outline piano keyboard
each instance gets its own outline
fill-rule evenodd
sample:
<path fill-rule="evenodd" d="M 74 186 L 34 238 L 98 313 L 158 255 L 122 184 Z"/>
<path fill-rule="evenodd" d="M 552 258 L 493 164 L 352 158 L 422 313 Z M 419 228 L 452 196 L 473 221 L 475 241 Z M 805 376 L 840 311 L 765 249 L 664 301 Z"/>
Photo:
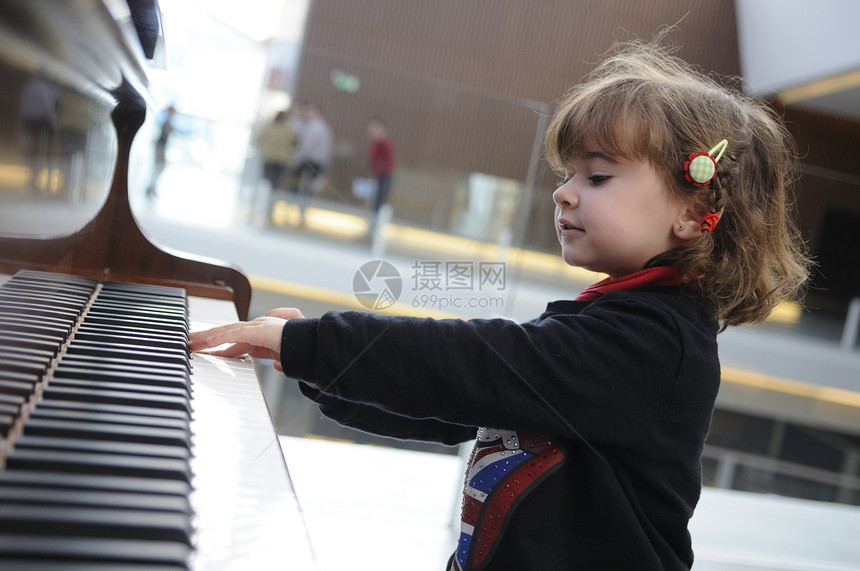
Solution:
<path fill-rule="evenodd" d="M 313 556 L 272 422 L 251 362 L 188 354 L 188 327 L 203 328 L 236 319 L 231 303 L 187 296 L 182 289 L 134 284 L 100 283 L 78 277 L 22 270 L 0 286 L 0 509 L 0 569 L 77 568 L 95 566 L 175 569 L 282 568 L 286 556 L 292 569 L 314 569 Z"/>

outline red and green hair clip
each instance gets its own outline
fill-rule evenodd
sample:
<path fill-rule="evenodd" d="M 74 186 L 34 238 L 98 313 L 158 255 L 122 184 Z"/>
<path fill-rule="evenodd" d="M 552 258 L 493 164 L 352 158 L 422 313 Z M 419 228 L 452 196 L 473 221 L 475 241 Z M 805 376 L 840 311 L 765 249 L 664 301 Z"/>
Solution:
<path fill-rule="evenodd" d="M 684 164 L 685 178 L 695 186 L 700 187 L 706 186 L 710 184 L 716 174 L 716 164 L 723 155 L 728 145 L 728 141 L 724 139 L 707 152 L 700 152 L 689 155 L 688 159 Z M 721 216 L 715 213 L 709 213 L 703 219 L 701 225 L 702 231 L 712 231 Z"/>

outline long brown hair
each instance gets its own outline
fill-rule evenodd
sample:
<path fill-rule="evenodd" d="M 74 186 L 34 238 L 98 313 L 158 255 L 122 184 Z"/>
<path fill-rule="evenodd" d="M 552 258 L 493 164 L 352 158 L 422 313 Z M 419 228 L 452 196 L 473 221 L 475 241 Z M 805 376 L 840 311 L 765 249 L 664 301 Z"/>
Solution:
<path fill-rule="evenodd" d="M 777 116 L 767 104 L 738 92 L 701 73 L 657 44 L 636 42 L 618 45 L 584 81 L 570 90 L 560 102 L 545 136 L 546 157 L 555 170 L 563 171 L 573 157 L 583 152 L 584 138 L 591 137 L 606 153 L 635 160 L 646 160 L 660 172 L 676 197 L 704 213 L 720 213 L 718 226 L 683 247 L 658 255 L 645 266 L 677 265 L 686 291 L 712 299 L 723 326 L 762 322 L 780 301 L 797 297 L 807 279 L 810 260 L 792 218 L 792 187 L 795 179 L 793 141 Z M 729 147 L 717 165 L 717 173 L 711 185 L 696 187 L 684 177 L 683 165 L 689 154 L 710 149 L 724 138 Z"/>

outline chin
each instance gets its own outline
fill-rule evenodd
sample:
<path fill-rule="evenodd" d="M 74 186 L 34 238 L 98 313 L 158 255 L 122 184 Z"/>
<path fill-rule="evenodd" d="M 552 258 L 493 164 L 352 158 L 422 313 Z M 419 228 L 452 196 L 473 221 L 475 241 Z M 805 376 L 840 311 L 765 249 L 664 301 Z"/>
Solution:
<path fill-rule="evenodd" d="M 584 267 L 580 262 L 576 260 L 575 256 L 568 254 L 567 255 L 562 251 L 562 259 L 567 265 L 575 267 Z"/>

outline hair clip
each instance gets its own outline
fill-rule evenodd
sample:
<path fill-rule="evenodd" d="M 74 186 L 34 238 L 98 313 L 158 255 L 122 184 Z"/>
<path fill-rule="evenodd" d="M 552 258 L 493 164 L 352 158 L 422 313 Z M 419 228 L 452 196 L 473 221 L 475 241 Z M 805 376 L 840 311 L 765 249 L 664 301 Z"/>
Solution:
<path fill-rule="evenodd" d="M 720 160 L 728 145 L 728 141 L 724 139 L 709 151 L 690 154 L 688 159 L 684 164 L 685 176 L 688 181 L 699 187 L 709 185 L 716 172 L 716 162 Z M 713 155 L 718 149 L 719 151 L 715 158 Z"/>
<path fill-rule="evenodd" d="M 701 223 L 701 230 L 704 231 L 711 232 L 715 227 L 720 218 L 720 215 L 715 213 L 710 213 L 705 215 Z"/>

